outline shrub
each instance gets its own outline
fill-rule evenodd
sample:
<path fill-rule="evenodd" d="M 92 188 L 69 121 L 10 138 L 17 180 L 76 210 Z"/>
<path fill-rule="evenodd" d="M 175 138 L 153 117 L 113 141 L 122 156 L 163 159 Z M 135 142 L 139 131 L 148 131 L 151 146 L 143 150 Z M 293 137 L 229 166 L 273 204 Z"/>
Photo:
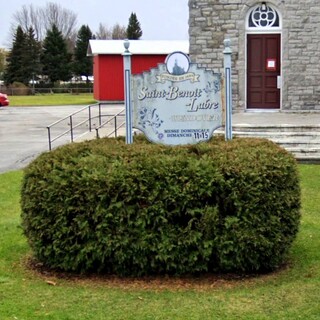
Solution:
<path fill-rule="evenodd" d="M 13 82 L 12 84 L 8 86 L 7 91 L 8 94 L 13 95 L 20 96 L 24 95 L 28 95 L 31 94 L 31 90 L 28 86 L 23 83 L 19 82 Z"/>
<path fill-rule="evenodd" d="M 218 137 L 209 142 L 191 146 L 171 147 L 151 144 L 139 136 L 133 145 L 127 145 L 120 139 L 103 139 L 65 146 L 41 155 L 26 168 L 22 188 L 22 226 L 36 257 L 49 267 L 78 272 L 108 272 L 123 275 L 182 274 L 212 271 L 254 272 L 272 270 L 284 262 L 299 225 L 300 193 L 296 163 L 292 155 L 271 142 L 259 139 L 236 139 L 226 142 Z"/>

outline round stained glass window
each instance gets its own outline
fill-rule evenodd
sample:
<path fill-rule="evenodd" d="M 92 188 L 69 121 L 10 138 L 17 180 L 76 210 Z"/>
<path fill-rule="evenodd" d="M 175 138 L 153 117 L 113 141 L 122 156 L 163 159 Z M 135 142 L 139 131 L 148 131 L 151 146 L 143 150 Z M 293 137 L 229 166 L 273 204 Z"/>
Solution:
<path fill-rule="evenodd" d="M 272 7 L 265 5 L 261 5 L 252 10 L 252 11 L 249 17 L 249 27 L 252 28 L 266 28 L 279 27 L 279 16 L 277 12 Z"/>

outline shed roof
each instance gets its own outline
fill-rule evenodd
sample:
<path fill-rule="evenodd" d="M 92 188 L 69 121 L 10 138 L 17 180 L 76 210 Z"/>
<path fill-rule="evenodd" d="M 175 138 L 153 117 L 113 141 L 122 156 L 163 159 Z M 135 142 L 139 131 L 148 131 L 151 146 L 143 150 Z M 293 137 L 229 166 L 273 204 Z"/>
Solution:
<path fill-rule="evenodd" d="M 189 53 L 189 40 L 129 40 L 130 45 L 129 50 L 132 54 L 152 55 L 161 54 L 168 54 L 176 51 L 180 51 L 187 54 Z M 124 46 L 124 40 L 90 40 L 88 47 L 87 54 L 91 56 L 95 55 L 104 54 L 106 55 L 111 54 L 121 54 L 125 51 Z"/>

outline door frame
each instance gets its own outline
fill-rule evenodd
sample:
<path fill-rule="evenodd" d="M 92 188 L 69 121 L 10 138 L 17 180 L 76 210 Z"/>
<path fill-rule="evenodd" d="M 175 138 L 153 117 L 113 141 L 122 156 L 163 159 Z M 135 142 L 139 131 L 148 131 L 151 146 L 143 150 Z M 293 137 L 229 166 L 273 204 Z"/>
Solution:
<path fill-rule="evenodd" d="M 282 33 L 280 32 L 246 32 L 245 37 L 245 102 L 246 100 L 245 107 L 246 111 L 260 111 L 264 112 L 273 111 L 278 111 L 282 109 L 282 95 L 283 89 L 282 91 L 283 85 L 282 86 L 283 74 L 282 63 L 283 59 L 282 38 Z M 248 105 L 248 63 L 249 65 L 248 56 L 248 35 L 253 35 L 251 34 L 257 35 L 262 34 L 260 35 L 279 34 L 280 36 L 280 71 L 281 83 L 280 87 L 279 108 L 272 109 L 268 108 L 249 108 Z"/>
<path fill-rule="evenodd" d="M 278 111 L 282 110 L 283 94 L 283 46 L 282 23 L 282 17 L 278 10 L 272 5 L 267 4 L 271 7 L 276 11 L 279 17 L 279 27 L 257 28 L 252 28 L 248 27 L 249 16 L 254 9 L 260 5 L 257 5 L 250 8 L 247 13 L 246 18 L 246 29 L 244 43 L 245 69 L 245 111 L 259 111 L 263 112 L 274 111 Z M 263 34 L 261 35 L 270 34 L 280 34 L 280 74 L 281 78 L 280 97 L 280 105 L 279 109 L 260 109 L 248 108 L 248 51 L 247 53 L 248 47 L 248 34 Z"/>

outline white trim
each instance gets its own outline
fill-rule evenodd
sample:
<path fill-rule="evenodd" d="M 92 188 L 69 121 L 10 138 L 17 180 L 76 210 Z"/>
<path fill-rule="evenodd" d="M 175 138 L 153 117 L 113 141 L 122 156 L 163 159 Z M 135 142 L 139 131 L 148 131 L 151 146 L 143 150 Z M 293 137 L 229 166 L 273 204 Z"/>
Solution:
<path fill-rule="evenodd" d="M 176 51 L 180 51 L 186 54 L 189 54 L 189 41 L 187 40 L 129 40 L 130 45 L 129 50 L 132 54 L 151 55 L 164 54 L 168 54 Z M 124 40 L 89 40 L 87 55 L 92 56 L 101 54 L 105 55 L 112 54 L 121 54 L 125 51 L 124 44 Z"/>
<path fill-rule="evenodd" d="M 277 8 L 272 5 L 267 3 L 267 6 L 275 10 L 278 15 L 279 19 L 279 27 L 260 27 L 262 28 L 256 27 L 249 27 L 249 18 L 252 12 L 256 9 L 262 6 L 261 5 L 261 4 L 256 5 L 248 10 L 247 14 L 246 15 L 246 20 L 245 24 L 246 28 L 246 31 L 252 33 L 262 33 L 266 34 L 269 33 L 273 33 L 278 32 L 282 30 L 282 17 L 281 13 L 277 10 Z"/>

